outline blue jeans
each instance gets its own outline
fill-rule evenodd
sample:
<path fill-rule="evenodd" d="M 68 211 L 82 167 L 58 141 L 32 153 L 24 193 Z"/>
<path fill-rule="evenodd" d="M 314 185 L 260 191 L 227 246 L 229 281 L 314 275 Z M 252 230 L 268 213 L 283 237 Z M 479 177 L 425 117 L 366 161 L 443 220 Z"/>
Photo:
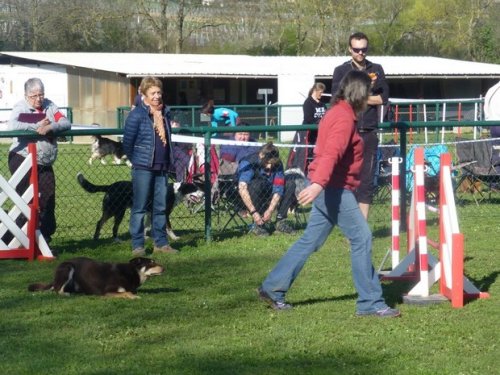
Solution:
<path fill-rule="evenodd" d="M 166 172 L 137 169 L 132 169 L 133 199 L 129 228 L 132 240 L 132 250 L 140 247 L 144 247 L 145 242 L 144 233 L 144 217 L 147 211 L 152 211 L 151 223 L 152 227 L 151 232 L 152 237 L 156 246 L 160 247 L 168 244 L 166 229 L 166 209 L 167 179 Z"/>
<path fill-rule="evenodd" d="M 348 190 L 328 187 L 315 199 L 306 228 L 301 238 L 294 243 L 272 270 L 262 284 L 262 288 L 270 297 L 276 301 L 284 302 L 286 293 L 289 289 L 310 255 L 322 246 L 336 224 L 351 243 L 351 260 L 353 281 L 358 294 L 356 305 L 357 311 L 361 312 L 376 311 L 387 307 L 382 296 L 382 291 L 378 276 L 373 267 L 371 259 L 372 234 L 367 223 L 360 210 L 353 193 Z"/>

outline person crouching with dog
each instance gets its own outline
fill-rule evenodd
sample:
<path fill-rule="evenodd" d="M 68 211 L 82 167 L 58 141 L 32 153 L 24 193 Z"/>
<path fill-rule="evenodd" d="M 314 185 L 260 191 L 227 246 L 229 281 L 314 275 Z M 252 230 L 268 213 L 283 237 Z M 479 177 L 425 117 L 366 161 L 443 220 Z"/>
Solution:
<path fill-rule="evenodd" d="M 25 98 L 13 107 L 9 122 L 9 130 L 33 131 L 42 137 L 37 138 L 27 137 L 18 137 L 14 139 L 9 151 L 8 161 L 9 169 L 12 174 L 18 169 L 28 155 L 28 143 L 36 141 L 37 155 L 37 163 L 39 190 L 40 218 L 39 216 L 40 230 L 48 244 L 56 230 L 55 202 L 56 186 L 53 164 L 56 160 L 58 148 L 57 143 L 57 133 L 71 129 L 71 123 L 53 102 L 46 98 L 43 82 L 38 78 L 30 78 L 24 83 Z M 29 174 L 26 174 L 17 186 L 16 191 L 22 195 L 29 186 Z M 21 228 L 26 220 L 22 214 L 16 221 Z M 10 238 L 3 237 L 4 242 L 10 242 Z"/>
<path fill-rule="evenodd" d="M 390 308 L 383 298 L 380 282 L 372 264 L 371 256 L 372 246 L 372 233 L 354 195 L 354 191 L 360 182 L 359 176 L 363 160 L 363 141 L 355 126 L 357 115 L 366 108 L 372 80 L 365 72 L 354 70 L 347 73 L 341 82 L 331 108 L 321 120 L 316 146 L 314 150 L 314 159 L 310 165 L 308 177 L 311 184 L 299 193 L 298 200 L 301 205 L 313 204 L 306 228 L 301 238 L 294 243 L 283 256 L 258 289 L 258 296 L 276 310 L 287 310 L 293 307 L 285 301 L 285 295 L 300 272 L 311 254 L 318 250 L 324 244 L 332 230 L 337 224 L 350 243 L 352 275 L 358 298 L 356 304 L 356 315 L 386 318 L 401 316 L 399 310 Z"/>
<path fill-rule="evenodd" d="M 268 236 L 270 231 L 266 228 L 266 224 L 270 223 L 273 213 L 277 209 L 275 230 L 279 232 L 292 234 L 296 232 L 286 221 L 288 210 L 292 203 L 295 196 L 295 182 L 292 180 L 287 181 L 284 174 L 283 165 L 280 159 L 278 148 L 270 142 L 261 147 L 260 150 L 241 159 L 238 165 L 237 176 L 239 195 L 246 209 L 251 216 L 254 222 L 252 232 L 258 236 Z"/>
<path fill-rule="evenodd" d="M 147 210 L 152 212 L 152 228 L 151 233 L 154 243 L 153 253 L 178 253 L 168 243 L 166 228 L 167 179 L 169 167 L 173 162 L 170 116 L 169 110 L 163 103 L 162 96 L 163 92 L 161 80 L 155 77 L 143 77 L 139 89 L 143 97 L 143 101 L 130 112 L 125 123 L 123 141 L 123 149 L 132 166 L 133 200 L 129 227 L 131 236 L 133 256 L 142 256 L 146 254 L 144 228 L 144 220 Z"/>

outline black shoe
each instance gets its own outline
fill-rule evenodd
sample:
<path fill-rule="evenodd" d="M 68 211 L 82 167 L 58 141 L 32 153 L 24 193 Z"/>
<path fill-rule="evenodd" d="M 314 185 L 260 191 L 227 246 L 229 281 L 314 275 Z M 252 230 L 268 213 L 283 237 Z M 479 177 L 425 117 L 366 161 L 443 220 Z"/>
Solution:
<path fill-rule="evenodd" d="M 260 286 L 257 290 L 258 295 L 260 299 L 268 304 L 272 309 L 280 311 L 289 310 L 293 308 L 292 305 L 284 302 L 274 301 Z"/>
<path fill-rule="evenodd" d="M 278 220 L 276 223 L 276 232 L 278 232 L 288 234 L 293 234 L 296 232 L 284 219 L 282 220 Z"/>
<path fill-rule="evenodd" d="M 262 226 L 256 225 L 254 224 L 253 228 L 249 231 L 259 237 L 269 236 L 269 232 Z"/>

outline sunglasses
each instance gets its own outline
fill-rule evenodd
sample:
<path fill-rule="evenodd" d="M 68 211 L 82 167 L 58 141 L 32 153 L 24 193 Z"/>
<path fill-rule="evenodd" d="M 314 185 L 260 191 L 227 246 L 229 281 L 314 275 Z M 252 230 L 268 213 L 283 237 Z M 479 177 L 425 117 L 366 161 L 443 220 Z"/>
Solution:
<path fill-rule="evenodd" d="M 264 172 L 267 173 L 271 173 L 272 172 L 274 168 L 272 168 L 266 167 L 268 168 L 264 168 Z"/>
<path fill-rule="evenodd" d="M 368 50 L 368 47 L 362 48 L 357 48 L 351 47 L 351 50 L 355 53 L 359 54 L 360 53 L 366 54 Z"/>

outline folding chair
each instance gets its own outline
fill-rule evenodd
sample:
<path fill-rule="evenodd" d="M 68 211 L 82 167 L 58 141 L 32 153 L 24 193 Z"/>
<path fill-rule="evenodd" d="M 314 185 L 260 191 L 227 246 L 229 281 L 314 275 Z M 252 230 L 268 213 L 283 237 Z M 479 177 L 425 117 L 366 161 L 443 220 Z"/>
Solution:
<path fill-rule="evenodd" d="M 396 145 L 394 141 L 391 141 L 386 144 L 379 146 L 377 153 L 377 161 L 374 178 L 374 185 L 375 189 L 374 196 L 375 200 L 381 203 L 390 199 L 392 192 L 392 186 L 391 179 L 392 175 L 391 166 L 389 160 L 393 157 L 400 157 L 400 150 L 398 145 Z"/>
<path fill-rule="evenodd" d="M 456 186 L 456 191 L 470 192 L 476 204 L 477 204 L 488 196 L 491 200 L 491 193 L 500 186 L 500 139 L 489 139 L 470 142 L 457 142 L 456 147 L 457 159 L 460 166 L 461 174 Z"/>
<path fill-rule="evenodd" d="M 202 185 L 205 180 L 205 149 L 203 144 L 197 144 L 189 162 L 186 181 L 195 183 Z M 211 186 L 210 197 L 212 205 L 216 198 L 218 187 L 219 163 L 219 158 L 215 147 L 213 144 L 210 149 L 210 182 Z M 191 212 L 194 213 L 202 212 L 205 207 L 204 199 L 202 201 L 190 207 Z M 206 197 L 207 193 L 208 192 L 204 192 Z"/>
<path fill-rule="evenodd" d="M 438 202 L 439 196 L 439 182 L 440 160 L 441 154 L 448 152 L 447 146 L 443 145 L 432 145 L 424 148 L 424 152 L 425 166 L 426 168 L 424 177 L 425 181 L 426 200 L 432 202 Z M 411 169 L 414 163 L 413 153 L 416 146 L 413 146 L 407 154 L 406 165 L 406 171 L 407 191 L 410 192 L 413 190 L 414 181 L 413 180 L 413 174 Z"/>
<path fill-rule="evenodd" d="M 238 192 L 238 184 L 235 175 L 218 175 L 218 195 L 215 203 L 215 207 L 217 214 L 218 222 L 220 222 L 222 214 L 227 218 L 226 214 L 230 216 L 222 227 L 222 231 L 226 230 L 226 229 L 232 222 L 236 228 L 245 229 L 249 227 L 243 216 L 245 209 Z"/>

